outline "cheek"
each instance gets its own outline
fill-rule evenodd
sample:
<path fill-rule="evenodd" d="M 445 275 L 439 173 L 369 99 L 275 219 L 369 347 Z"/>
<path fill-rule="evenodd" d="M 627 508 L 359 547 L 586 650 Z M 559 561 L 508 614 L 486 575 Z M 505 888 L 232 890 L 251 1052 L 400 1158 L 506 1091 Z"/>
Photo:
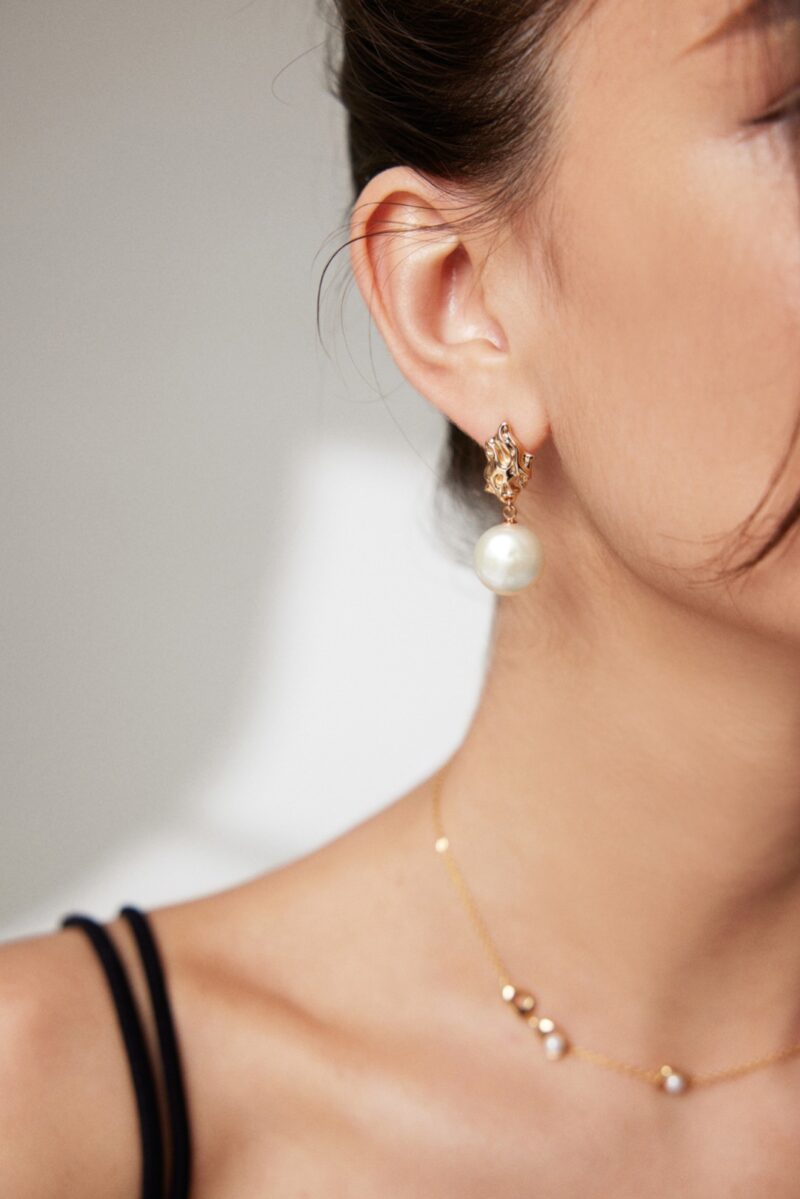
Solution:
<path fill-rule="evenodd" d="M 728 545 L 730 535 L 758 504 L 789 444 L 800 401 L 800 225 L 797 178 L 787 139 L 782 153 L 765 138 L 745 143 L 730 137 L 703 140 L 651 128 L 638 136 L 587 139 L 565 158 L 559 184 L 564 225 L 563 322 L 556 336 L 565 338 L 555 359 L 557 408 L 551 425 L 565 468 L 606 535 L 629 560 L 650 557 L 674 566 L 699 566 Z M 800 483 L 798 468 L 787 470 L 789 486 L 769 509 L 773 514 Z"/>

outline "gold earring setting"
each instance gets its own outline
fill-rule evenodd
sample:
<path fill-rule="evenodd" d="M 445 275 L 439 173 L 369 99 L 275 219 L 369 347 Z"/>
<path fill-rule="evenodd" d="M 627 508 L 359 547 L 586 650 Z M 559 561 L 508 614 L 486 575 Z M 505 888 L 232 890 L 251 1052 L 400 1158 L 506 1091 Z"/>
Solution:
<path fill-rule="evenodd" d="M 521 449 L 505 420 L 485 444 L 487 464 L 484 470 L 485 490 L 495 495 L 503 504 L 504 522 L 486 529 L 476 544 L 474 552 L 474 565 L 479 578 L 488 588 L 501 595 L 511 595 L 525 588 L 538 577 L 542 563 L 542 547 L 539 538 L 528 528 L 517 523 L 516 498 L 529 479 L 533 455 Z"/>

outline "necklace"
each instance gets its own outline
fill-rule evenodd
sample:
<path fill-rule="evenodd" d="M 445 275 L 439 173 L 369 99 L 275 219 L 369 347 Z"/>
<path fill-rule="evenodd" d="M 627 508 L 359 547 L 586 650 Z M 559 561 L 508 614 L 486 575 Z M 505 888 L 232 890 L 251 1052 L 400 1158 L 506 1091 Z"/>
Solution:
<path fill-rule="evenodd" d="M 512 981 L 454 858 L 441 818 L 441 787 L 446 767 L 442 767 L 433 777 L 432 810 L 436 835 L 434 847 L 443 860 L 466 910 L 494 964 L 499 981 L 501 998 L 539 1035 L 546 1060 L 556 1061 L 568 1054 L 641 1080 L 671 1095 L 681 1095 L 691 1088 L 739 1076 L 789 1057 L 800 1052 L 800 1042 L 767 1056 L 719 1071 L 691 1075 L 686 1071 L 666 1064 L 654 1069 L 649 1069 L 618 1060 L 570 1041 L 552 1017 L 536 1014 L 537 1000 L 531 992 L 517 987 Z"/>

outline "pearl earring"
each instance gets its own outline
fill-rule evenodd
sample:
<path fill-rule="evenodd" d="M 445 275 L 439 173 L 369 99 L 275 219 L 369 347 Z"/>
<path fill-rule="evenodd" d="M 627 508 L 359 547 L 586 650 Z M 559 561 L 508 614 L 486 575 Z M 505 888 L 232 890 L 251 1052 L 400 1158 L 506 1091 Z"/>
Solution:
<path fill-rule="evenodd" d="M 503 502 L 504 522 L 491 527 L 482 534 L 475 546 L 474 565 L 479 578 L 488 588 L 501 595 L 511 595 L 526 587 L 538 577 L 542 562 L 542 547 L 539 538 L 528 528 L 517 524 L 516 498 L 529 479 L 533 455 L 522 450 L 505 420 L 485 444 L 488 462 L 484 470 L 485 488 Z"/>

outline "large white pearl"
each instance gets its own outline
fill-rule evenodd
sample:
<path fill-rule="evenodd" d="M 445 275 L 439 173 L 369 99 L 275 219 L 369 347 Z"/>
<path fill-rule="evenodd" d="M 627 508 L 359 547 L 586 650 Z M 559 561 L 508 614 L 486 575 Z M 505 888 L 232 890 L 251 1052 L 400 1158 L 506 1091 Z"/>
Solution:
<path fill-rule="evenodd" d="M 498 594 L 505 595 L 513 594 L 529 585 L 539 575 L 542 559 L 542 548 L 538 537 L 526 526 L 504 522 L 486 530 L 477 541 L 474 553 L 474 563 L 477 574 L 483 583 Z"/>

